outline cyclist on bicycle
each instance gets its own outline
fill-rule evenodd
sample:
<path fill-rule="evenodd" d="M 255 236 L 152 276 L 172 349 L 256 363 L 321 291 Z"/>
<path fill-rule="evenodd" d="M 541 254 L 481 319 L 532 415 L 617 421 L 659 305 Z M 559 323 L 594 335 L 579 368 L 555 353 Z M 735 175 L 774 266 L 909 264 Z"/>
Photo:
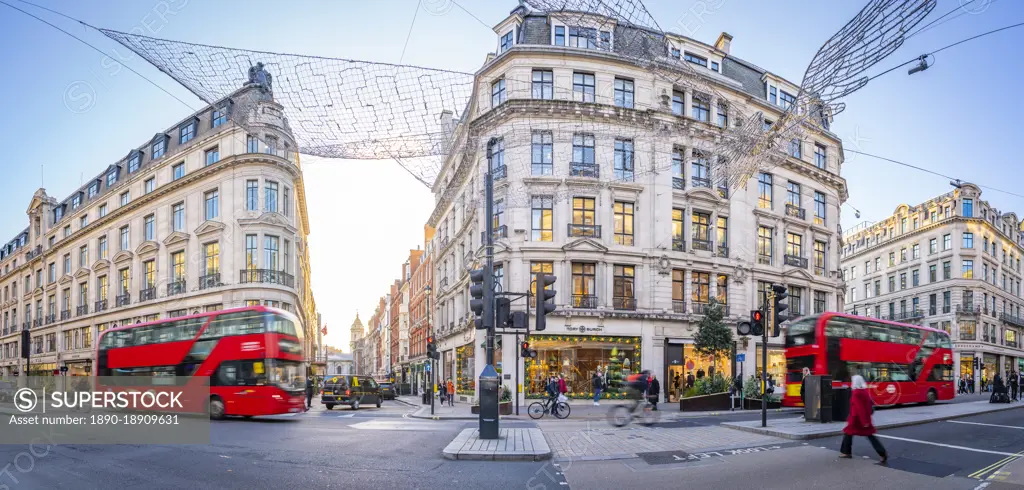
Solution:
<path fill-rule="evenodd" d="M 628 384 L 626 394 L 633 402 L 631 407 L 631 411 L 635 411 L 640 405 L 644 398 L 649 386 L 650 374 L 650 370 L 644 370 L 642 373 L 630 375 L 627 379 Z"/>
<path fill-rule="evenodd" d="M 548 399 L 547 403 L 549 404 L 551 412 L 554 415 L 556 411 L 557 407 L 558 398 L 560 394 L 560 389 L 558 379 L 559 378 L 551 377 L 546 387 L 546 390 L 548 395 Z"/>

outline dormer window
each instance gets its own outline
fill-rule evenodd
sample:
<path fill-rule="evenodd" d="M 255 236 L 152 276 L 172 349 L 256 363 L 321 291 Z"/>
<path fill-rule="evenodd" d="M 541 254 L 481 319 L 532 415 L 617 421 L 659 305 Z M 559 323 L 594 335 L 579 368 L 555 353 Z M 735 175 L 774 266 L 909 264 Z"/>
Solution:
<path fill-rule="evenodd" d="M 720 72 L 719 62 L 711 62 L 711 68 L 713 71 Z"/>
<path fill-rule="evenodd" d="M 672 48 L 670 52 L 672 58 L 679 59 L 681 58 L 681 51 L 677 48 Z"/>
<path fill-rule="evenodd" d="M 100 181 L 95 181 L 89 186 L 88 191 L 88 197 L 91 198 L 97 195 L 99 190 L 100 185 Z"/>
<path fill-rule="evenodd" d="M 555 26 L 554 31 L 554 39 L 553 44 L 556 46 L 566 46 L 565 31 L 565 26 Z"/>
<path fill-rule="evenodd" d="M 184 125 L 179 128 L 179 144 L 184 144 L 193 139 L 194 139 L 196 132 L 196 125 L 195 120 Z"/>
<path fill-rule="evenodd" d="M 770 86 L 769 89 L 769 102 L 774 105 L 777 105 L 777 88 L 774 86 Z"/>
<path fill-rule="evenodd" d="M 55 223 L 59 221 L 63 218 L 64 213 L 64 209 L 63 206 L 57 206 L 54 210 L 54 221 Z"/>
<path fill-rule="evenodd" d="M 796 97 L 790 94 L 783 90 L 780 90 L 780 98 L 781 106 L 785 109 L 789 109 L 794 106 L 796 101 Z"/>
<path fill-rule="evenodd" d="M 151 152 L 152 157 L 154 160 L 163 156 L 166 152 L 166 137 L 158 136 L 154 141 L 152 145 Z"/>
<path fill-rule="evenodd" d="M 141 164 L 142 153 L 138 151 L 134 151 L 129 157 L 128 168 L 129 174 L 137 171 Z"/>
<path fill-rule="evenodd" d="M 499 55 L 509 50 L 513 46 L 514 42 L 514 31 L 510 30 L 500 38 L 500 42 Z"/>
<path fill-rule="evenodd" d="M 225 107 L 213 110 L 212 117 L 212 127 L 215 128 L 227 122 L 228 119 L 227 114 L 227 108 Z"/>
<path fill-rule="evenodd" d="M 107 177 L 107 188 L 112 187 L 118 180 L 118 168 L 115 167 L 108 172 Z"/>
<path fill-rule="evenodd" d="M 684 59 L 689 62 L 702 66 L 706 68 L 708 65 L 707 59 L 690 53 L 686 53 Z"/>

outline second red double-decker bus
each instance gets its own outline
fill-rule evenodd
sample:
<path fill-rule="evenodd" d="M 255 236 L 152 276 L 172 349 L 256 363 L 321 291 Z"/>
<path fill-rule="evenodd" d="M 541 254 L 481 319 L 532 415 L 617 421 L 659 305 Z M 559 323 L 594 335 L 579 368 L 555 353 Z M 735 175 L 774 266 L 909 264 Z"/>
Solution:
<path fill-rule="evenodd" d="M 792 323 L 786 330 L 787 388 L 783 401 L 783 406 L 803 406 L 800 391 L 803 367 L 809 368 L 814 375 L 831 375 L 834 387 L 848 386 L 851 376 L 860 374 L 868 383 L 872 400 L 879 405 L 891 405 L 953 399 L 955 393 L 952 346 L 948 333 L 931 328 L 839 313 L 825 313 L 802 318 Z"/>
<path fill-rule="evenodd" d="M 210 390 L 209 407 L 211 417 L 217 419 L 233 415 L 246 417 L 300 412 L 304 410 L 306 371 L 303 364 L 303 332 L 298 318 L 285 311 L 259 306 L 252 306 L 124 326 L 104 331 L 98 340 L 96 376 L 144 376 L 154 378 L 175 376 L 188 378 L 185 383 L 206 382 L 199 377 L 209 377 Z"/>

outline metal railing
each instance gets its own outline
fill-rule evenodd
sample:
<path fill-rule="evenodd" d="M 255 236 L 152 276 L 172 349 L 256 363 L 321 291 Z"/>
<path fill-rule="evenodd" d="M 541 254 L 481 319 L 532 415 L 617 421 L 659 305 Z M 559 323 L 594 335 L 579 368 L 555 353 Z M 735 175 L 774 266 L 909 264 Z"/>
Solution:
<path fill-rule="evenodd" d="M 56 322 L 56 314 L 50 314 L 45 317 L 45 323 L 47 324 L 51 324 Z"/>
<path fill-rule="evenodd" d="M 711 240 L 706 240 L 694 238 L 692 240 L 692 249 L 695 251 L 699 250 L 702 251 L 713 251 L 713 244 Z"/>
<path fill-rule="evenodd" d="M 680 190 L 685 190 L 685 179 L 680 177 L 673 177 L 672 182 L 673 189 Z"/>
<path fill-rule="evenodd" d="M 573 224 L 571 223 L 567 225 L 568 229 L 568 237 L 576 237 L 601 238 L 601 225 Z"/>
<path fill-rule="evenodd" d="M 724 245 L 719 245 L 718 248 L 718 255 L 722 257 L 729 257 L 729 247 Z"/>
<path fill-rule="evenodd" d="M 764 255 L 758 254 L 757 259 L 758 264 L 763 265 L 772 265 L 772 256 L 768 255 Z"/>
<path fill-rule="evenodd" d="M 960 304 L 956 306 L 956 312 L 964 314 L 977 314 L 980 312 L 980 308 L 973 304 L 969 303 L 967 304 Z"/>
<path fill-rule="evenodd" d="M 87 314 L 88 314 L 89 310 L 88 306 L 86 305 L 81 305 L 76 308 L 76 316 L 81 316 Z"/>
<path fill-rule="evenodd" d="M 448 277 L 445 277 L 439 280 L 439 289 L 443 290 L 447 288 L 448 286 Z"/>
<path fill-rule="evenodd" d="M 289 287 L 294 287 L 294 276 L 283 271 L 263 269 L 242 269 L 240 272 L 240 283 L 266 283 L 283 285 Z"/>
<path fill-rule="evenodd" d="M 636 310 L 636 299 L 633 297 L 613 297 L 613 308 L 617 310 Z"/>
<path fill-rule="evenodd" d="M 155 299 L 156 295 L 156 288 L 154 287 L 144 289 L 140 290 L 139 297 L 139 301 L 142 302 L 151 300 Z"/>
<path fill-rule="evenodd" d="M 174 281 L 167 284 L 167 296 L 171 296 L 175 295 L 182 294 L 186 291 L 186 279 L 180 279 L 175 281 Z"/>
<path fill-rule="evenodd" d="M 131 297 L 129 293 L 119 295 L 115 297 L 115 303 L 116 307 L 121 307 L 130 305 Z"/>
<path fill-rule="evenodd" d="M 69 310 L 62 310 L 60 313 L 60 320 L 63 321 L 67 320 L 71 318 L 71 311 Z"/>
<path fill-rule="evenodd" d="M 711 188 L 711 179 L 707 178 L 692 177 L 691 181 L 693 186 L 696 187 Z"/>
<path fill-rule="evenodd" d="M 597 307 L 597 296 L 593 295 L 577 295 L 575 294 L 571 296 L 571 306 L 574 308 L 584 308 L 593 309 Z"/>
<path fill-rule="evenodd" d="M 221 285 L 221 274 L 218 272 L 215 273 L 207 274 L 199 277 L 199 289 L 203 290 L 220 286 Z"/>
<path fill-rule="evenodd" d="M 595 164 L 573 163 L 571 165 L 570 176 L 578 177 L 599 178 L 599 166 Z"/>
<path fill-rule="evenodd" d="M 43 325 L 40 318 L 37 318 L 32 321 L 33 327 L 33 328 L 37 328 Z"/>
<path fill-rule="evenodd" d="M 104 299 L 103 300 L 99 300 L 95 302 L 95 311 L 98 312 L 104 311 L 107 309 L 108 305 L 108 300 Z"/>
<path fill-rule="evenodd" d="M 672 250 L 677 251 L 686 251 L 685 243 L 685 239 L 681 237 L 672 237 Z"/>
<path fill-rule="evenodd" d="M 893 314 L 889 320 L 896 321 L 903 321 L 914 320 L 919 319 L 924 317 L 923 311 L 917 309 L 910 311 L 903 311 Z"/>
<path fill-rule="evenodd" d="M 673 300 L 672 303 L 674 313 L 687 313 L 686 301 L 678 300 Z"/>
<path fill-rule="evenodd" d="M 789 266 L 797 267 L 806 269 L 808 266 L 808 259 L 803 257 L 795 256 L 786 254 L 784 257 L 785 264 Z"/>
<path fill-rule="evenodd" d="M 806 214 L 805 209 L 796 206 L 791 204 L 786 204 L 785 209 L 786 215 L 792 217 L 796 217 L 801 219 L 805 219 Z"/>
<path fill-rule="evenodd" d="M 1000 316 L 1000 320 L 1007 323 L 1020 327 L 1024 327 L 1024 320 L 1020 317 L 1004 313 L 1003 312 Z"/>

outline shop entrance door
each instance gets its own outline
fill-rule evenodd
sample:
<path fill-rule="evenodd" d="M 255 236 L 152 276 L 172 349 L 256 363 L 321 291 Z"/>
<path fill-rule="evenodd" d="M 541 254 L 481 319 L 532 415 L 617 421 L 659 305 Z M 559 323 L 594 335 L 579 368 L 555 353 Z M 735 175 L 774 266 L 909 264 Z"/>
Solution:
<path fill-rule="evenodd" d="M 672 403 L 678 402 L 685 390 L 685 374 L 683 365 L 684 361 L 683 352 L 683 344 L 665 344 L 665 356 L 664 375 L 661 382 L 664 395 L 666 401 Z"/>

